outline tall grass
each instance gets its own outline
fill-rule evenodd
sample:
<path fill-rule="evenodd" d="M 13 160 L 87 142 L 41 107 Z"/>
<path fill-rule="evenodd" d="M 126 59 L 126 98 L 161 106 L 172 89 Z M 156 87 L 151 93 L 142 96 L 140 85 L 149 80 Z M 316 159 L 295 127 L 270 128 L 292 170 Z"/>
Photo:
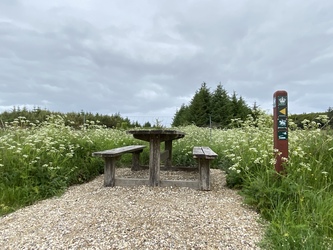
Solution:
<path fill-rule="evenodd" d="M 333 199 L 332 194 L 333 188 L 332 184 L 333 168 L 333 142 L 332 131 L 320 130 L 315 122 L 307 122 L 304 130 L 291 130 L 289 134 L 289 157 L 285 166 L 287 174 L 279 175 L 274 170 L 275 160 L 270 149 L 272 144 L 272 128 L 263 126 L 264 133 L 258 131 L 256 139 L 257 147 L 251 143 L 246 147 L 242 147 L 242 154 L 237 150 L 233 150 L 239 158 L 229 169 L 229 183 L 233 186 L 239 184 L 246 202 L 254 206 L 269 223 L 264 241 L 261 246 L 266 249 L 331 249 L 333 245 Z M 254 134 L 251 124 L 243 129 Z M 293 128 L 293 122 L 289 123 Z M 255 156 L 253 152 L 259 152 Z M 326 118 L 322 117 L 324 123 Z"/>
<path fill-rule="evenodd" d="M 219 156 L 213 163 L 213 167 L 225 170 L 227 174 L 227 185 L 231 188 L 238 188 L 244 197 L 244 201 L 258 211 L 267 222 L 266 235 L 260 245 L 265 249 L 333 249 L 333 198 L 332 194 L 333 158 L 333 136 L 331 130 L 320 130 L 316 122 L 304 121 L 304 130 L 296 130 L 290 121 L 291 128 L 289 135 L 289 158 L 285 165 L 287 174 L 280 175 L 274 171 L 275 162 L 273 144 L 273 134 L 271 117 L 262 113 L 256 121 L 250 117 L 245 121 L 233 120 L 233 129 L 226 130 L 203 128 L 189 126 L 176 128 L 186 133 L 184 139 L 173 141 L 173 165 L 191 166 L 196 164 L 192 156 L 192 147 L 201 145 L 210 146 Z M 6 214 L 41 199 L 61 194 L 70 185 L 86 182 L 103 172 L 103 159 L 91 157 L 92 152 L 125 145 L 146 143 L 135 139 L 123 130 L 107 129 L 101 125 L 89 121 L 79 131 L 65 125 L 65 116 L 51 116 L 47 122 L 32 124 L 23 117 L 19 118 L 0 132 L 0 215 Z M 149 154 L 147 146 L 142 155 L 142 163 L 147 165 Z M 118 164 L 129 165 L 131 158 L 125 155 Z"/>
<path fill-rule="evenodd" d="M 86 182 L 90 180 L 97 175 L 103 172 L 103 163 L 101 159 L 91 157 L 91 153 L 95 151 L 136 143 L 132 137 L 120 130 L 106 129 L 101 126 L 89 121 L 81 130 L 75 130 L 69 126 L 65 126 L 65 116 L 50 116 L 47 121 L 40 124 L 27 121 L 24 117 L 20 117 L 12 123 L 7 125 L 5 130 L 1 130 L 0 145 L 0 214 L 1 215 L 14 211 L 19 208 L 33 203 L 38 200 L 61 194 L 70 185 Z"/>

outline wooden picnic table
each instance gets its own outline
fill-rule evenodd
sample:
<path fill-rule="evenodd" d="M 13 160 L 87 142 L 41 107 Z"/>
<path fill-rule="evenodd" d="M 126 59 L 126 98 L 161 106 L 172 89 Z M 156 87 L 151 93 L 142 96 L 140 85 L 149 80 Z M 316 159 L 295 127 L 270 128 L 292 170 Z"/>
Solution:
<path fill-rule="evenodd" d="M 132 134 L 134 138 L 145 141 L 149 142 L 150 147 L 149 166 L 149 186 L 160 186 L 160 167 L 161 157 L 165 162 L 165 167 L 170 170 L 172 162 L 172 141 L 178 139 L 185 137 L 185 133 L 180 131 L 174 130 L 158 129 L 152 129 L 148 130 L 128 130 L 127 133 Z M 160 147 L 162 142 L 166 143 L 165 144 L 164 151 L 161 153 Z"/>

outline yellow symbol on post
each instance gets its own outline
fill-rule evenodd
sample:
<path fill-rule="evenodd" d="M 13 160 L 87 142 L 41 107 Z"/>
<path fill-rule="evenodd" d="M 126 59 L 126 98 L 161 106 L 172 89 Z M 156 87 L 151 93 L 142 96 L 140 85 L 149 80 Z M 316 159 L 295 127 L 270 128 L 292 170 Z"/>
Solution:
<path fill-rule="evenodd" d="M 287 114 L 287 110 L 288 109 L 284 108 L 280 110 L 279 109 L 279 113 L 285 115 Z"/>

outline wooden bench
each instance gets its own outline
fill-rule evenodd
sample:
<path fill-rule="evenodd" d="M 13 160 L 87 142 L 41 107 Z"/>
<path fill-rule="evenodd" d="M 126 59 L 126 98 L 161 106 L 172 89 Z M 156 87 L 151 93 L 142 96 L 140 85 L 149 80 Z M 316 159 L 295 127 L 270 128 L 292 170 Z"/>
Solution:
<path fill-rule="evenodd" d="M 198 160 L 199 170 L 199 189 L 202 190 L 210 190 L 210 161 L 215 159 L 218 155 L 208 147 L 194 147 L 193 150 L 193 157 Z"/>
<path fill-rule="evenodd" d="M 130 145 L 132 146 L 127 146 L 118 148 L 114 148 L 114 149 L 96 152 L 92 153 L 92 156 L 98 156 L 104 158 L 105 162 L 104 171 L 104 186 L 111 186 L 111 187 L 115 186 L 115 173 L 116 161 L 119 160 L 122 155 L 126 153 L 132 153 L 132 165 L 131 169 L 134 170 L 139 170 L 140 166 L 139 162 L 140 156 L 140 154 L 146 146 L 142 145 Z"/>

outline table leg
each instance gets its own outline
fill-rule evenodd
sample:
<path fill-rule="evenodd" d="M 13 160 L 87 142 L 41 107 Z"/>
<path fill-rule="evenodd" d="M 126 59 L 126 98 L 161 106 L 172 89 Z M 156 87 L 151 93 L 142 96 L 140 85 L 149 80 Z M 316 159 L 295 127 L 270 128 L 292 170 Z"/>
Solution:
<path fill-rule="evenodd" d="M 133 153 L 132 154 L 132 165 L 131 169 L 132 171 L 136 171 L 140 170 L 140 153 L 142 152 L 135 152 Z"/>
<path fill-rule="evenodd" d="M 160 178 L 160 136 L 158 135 L 152 135 L 150 139 L 150 148 L 149 167 L 149 185 L 152 186 L 159 186 Z"/>
<path fill-rule="evenodd" d="M 165 151 L 169 152 L 168 153 L 168 155 L 166 159 L 165 164 L 166 169 L 170 169 L 172 166 L 172 140 L 168 140 L 170 141 L 165 141 Z"/>

